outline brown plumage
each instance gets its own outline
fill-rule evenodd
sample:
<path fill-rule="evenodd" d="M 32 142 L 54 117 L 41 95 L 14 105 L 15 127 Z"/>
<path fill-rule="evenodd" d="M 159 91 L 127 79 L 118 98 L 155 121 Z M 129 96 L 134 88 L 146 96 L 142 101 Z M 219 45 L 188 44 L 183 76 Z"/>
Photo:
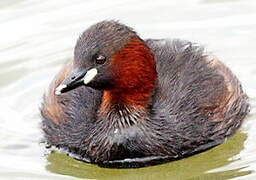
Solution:
<path fill-rule="evenodd" d="M 203 48 L 191 42 L 178 40 L 142 40 L 131 28 L 114 21 L 103 21 L 92 26 L 84 32 L 79 39 L 75 48 L 74 60 L 64 66 L 51 84 L 49 90 L 45 95 L 41 110 L 46 141 L 50 144 L 65 150 L 76 158 L 87 162 L 96 163 L 105 167 L 139 167 L 156 164 L 185 157 L 211 148 L 223 142 L 238 129 L 249 110 L 246 93 L 244 93 L 238 80 L 227 67 L 216 59 L 205 54 Z"/>

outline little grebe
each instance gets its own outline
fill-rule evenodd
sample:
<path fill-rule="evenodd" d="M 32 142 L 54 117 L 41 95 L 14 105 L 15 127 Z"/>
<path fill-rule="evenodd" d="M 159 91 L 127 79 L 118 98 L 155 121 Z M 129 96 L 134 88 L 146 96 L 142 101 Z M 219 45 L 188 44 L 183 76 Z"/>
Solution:
<path fill-rule="evenodd" d="M 102 21 L 88 28 L 78 39 L 74 52 L 74 60 L 65 65 L 51 84 L 49 90 L 45 95 L 41 110 L 43 120 L 42 127 L 46 140 L 50 145 L 63 149 L 70 155 L 78 159 L 107 167 L 138 167 L 147 166 L 182 158 L 208 149 L 222 143 L 238 129 L 249 110 L 248 99 L 238 80 L 229 69 L 215 58 L 206 55 L 203 48 L 191 42 L 179 40 L 155 40 L 151 39 L 143 40 L 130 28 L 118 22 L 112 21 Z"/>

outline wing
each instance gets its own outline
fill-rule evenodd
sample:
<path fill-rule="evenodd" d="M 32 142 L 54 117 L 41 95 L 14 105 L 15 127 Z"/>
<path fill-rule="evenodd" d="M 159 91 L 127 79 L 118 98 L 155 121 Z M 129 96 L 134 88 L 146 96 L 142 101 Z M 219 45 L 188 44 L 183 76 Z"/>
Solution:
<path fill-rule="evenodd" d="M 238 80 L 227 67 L 215 58 L 205 54 L 204 49 L 200 46 L 187 41 L 175 40 L 146 40 L 147 44 L 151 48 L 155 55 L 157 65 L 158 79 L 158 85 L 152 101 L 152 118 L 159 122 L 162 126 L 167 128 L 163 132 L 164 139 L 169 139 L 170 146 L 176 147 L 177 153 L 191 153 L 204 150 L 221 143 L 229 136 L 233 134 L 237 128 L 241 125 L 242 121 L 249 110 L 248 99 L 242 89 Z M 190 149 L 194 152 L 189 152 Z"/>

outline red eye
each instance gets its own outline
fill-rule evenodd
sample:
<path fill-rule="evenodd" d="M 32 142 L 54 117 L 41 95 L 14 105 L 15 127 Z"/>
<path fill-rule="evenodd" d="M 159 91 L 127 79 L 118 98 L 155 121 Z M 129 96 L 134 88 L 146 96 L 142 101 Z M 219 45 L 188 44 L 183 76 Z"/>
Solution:
<path fill-rule="evenodd" d="M 96 63 L 99 64 L 104 64 L 106 60 L 106 57 L 102 55 L 97 55 L 95 58 Z"/>

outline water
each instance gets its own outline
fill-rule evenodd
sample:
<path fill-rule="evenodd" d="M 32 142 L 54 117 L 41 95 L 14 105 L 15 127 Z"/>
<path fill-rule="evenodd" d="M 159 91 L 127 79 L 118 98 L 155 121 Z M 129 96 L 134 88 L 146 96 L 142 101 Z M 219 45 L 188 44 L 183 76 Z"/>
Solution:
<path fill-rule="evenodd" d="M 122 0 L 103 1 L 95 0 L 43 0 L 0 0 L 0 137 L 1 141 L 0 148 L 0 178 L 5 180 L 12 179 L 42 179 L 51 180 L 80 179 L 135 179 L 144 179 L 203 180 L 222 180 L 226 179 L 245 180 L 256 179 L 256 143 L 255 139 L 256 133 L 256 62 L 254 53 L 256 46 L 256 0 L 192 0 L 188 1 L 182 0 L 146 0 Z M 54 153 L 47 156 L 43 145 L 38 144 L 42 137 L 40 127 L 39 106 L 44 92 L 53 77 L 64 63 L 72 58 L 73 48 L 78 35 L 91 24 L 105 19 L 118 19 L 136 29 L 143 38 L 162 38 L 166 37 L 188 39 L 192 41 L 201 43 L 206 46 L 210 53 L 214 54 L 227 64 L 243 83 L 243 87 L 249 95 L 252 106 L 251 112 L 240 131 L 228 141 L 222 145 L 203 153 L 181 160 L 157 166 L 138 169 L 106 169 L 74 160 L 62 154 Z"/>

